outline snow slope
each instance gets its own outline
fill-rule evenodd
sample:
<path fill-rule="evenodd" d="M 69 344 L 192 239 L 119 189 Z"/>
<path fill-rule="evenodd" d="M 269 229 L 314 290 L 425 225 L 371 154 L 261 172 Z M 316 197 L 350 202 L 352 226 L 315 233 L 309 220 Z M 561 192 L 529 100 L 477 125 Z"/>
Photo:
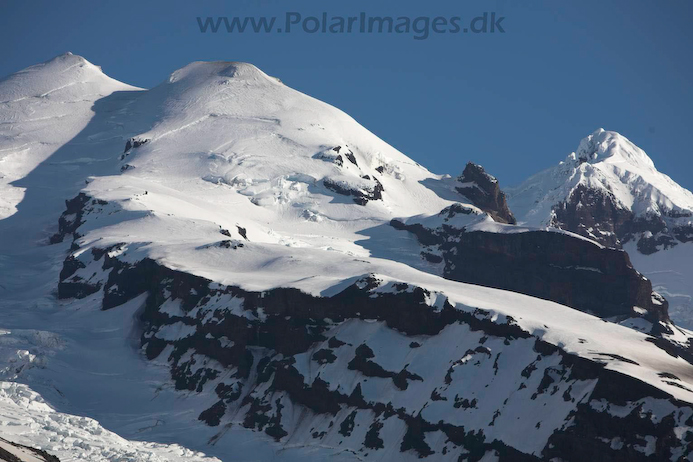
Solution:
<path fill-rule="evenodd" d="M 664 296 L 669 302 L 669 312 L 672 319 L 680 326 L 689 329 L 693 329 L 693 288 L 691 284 L 693 277 L 693 243 L 681 244 L 670 249 L 660 251 L 650 255 L 644 255 L 638 251 L 634 243 L 630 243 L 625 246 L 625 250 L 629 253 L 633 265 L 645 276 L 652 281 L 653 289 Z"/>
<path fill-rule="evenodd" d="M 443 180 L 382 141 L 338 109 L 289 88 L 251 65 L 231 62 L 191 63 L 154 89 L 143 91 L 112 81 L 84 59 L 68 55 L 0 81 L 5 104 L 0 153 L 9 153 L 0 164 L 0 173 L 9 179 L 3 196 L 5 215 L 0 223 L 0 325 L 6 332 L 0 339 L 4 392 L 0 406 L 2 418 L 19 422 L 14 438 L 74 460 L 292 460 L 417 459 L 426 453 L 398 445 L 409 433 L 412 416 L 484 433 L 492 443 L 480 455 L 491 458 L 507 448 L 535 457 L 551 449 L 549 440 L 556 431 L 569 431 L 578 412 L 647 419 L 651 426 L 670 415 L 677 443 L 672 445 L 672 460 L 682 452 L 693 395 L 693 366 L 681 356 L 672 355 L 636 329 L 611 323 L 558 304 L 510 292 L 445 280 L 418 258 L 418 246 L 389 225 L 392 218 L 433 217 L 456 201 L 443 198 L 426 185 Z M 316 365 L 314 357 L 324 344 L 290 355 L 252 344 L 243 347 L 246 357 L 292 361 L 305 387 L 324 379 L 330 388 L 353 394 L 357 387 L 366 399 L 401 409 L 401 417 L 385 420 L 368 409 L 341 408 L 339 418 L 360 428 L 346 439 L 339 426 L 258 380 L 259 370 L 237 381 L 238 370 L 188 346 L 200 328 L 215 330 L 217 309 L 226 319 L 254 326 L 291 321 L 268 306 L 252 310 L 236 292 L 260 299 L 279 289 L 298 289 L 317 304 L 343 294 L 350 286 L 371 298 L 425 293 L 426 317 L 448 310 L 495 333 L 487 336 L 459 321 L 432 335 L 409 335 L 380 319 L 317 320 L 325 337 L 345 340 L 334 363 Z M 656 392 L 657 398 L 629 401 L 617 412 L 590 394 L 601 378 L 567 378 L 572 368 L 562 363 L 562 354 L 584 359 Z M 412 370 L 423 380 L 411 379 L 407 390 L 393 389 L 390 376 L 370 378 L 347 365 L 366 341 L 385 372 Z M 229 407 L 216 427 L 203 424 L 198 416 L 218 401 L 219 385 L 245 386 L 244 399 Z M 187 283 L 220 291 L 218 300 L 206 299 L 192 310 L 168 278 L 155 278 L 172 269 Z M 249 406 L 266 398 L 286 437 L 251 430 Z M 485 343 L 513 376 L 494 381 L 494 362 L 471 361 L 466 351 Z M 467 443 L 449 444 L 443 430 L 428 430 L 422 437 L 435 454 L 467 451 Z M 527 230 L 496 223 L 471 204 L 464 206 L 475 210 L 476 230 L 501 233 Z M 161 289 L 160 305 L 129 286 L 150 279 Z M 364 448 L 368 423 L 388 442 L 387 449 Z M 155 339 L 167 348 L 147 360 L 140 339 Z M 210 338 L 228 353 L 241 338 L 225 335 Z M 557 382 L 555 392 L 543 393 L 540 374 L 531 375 L 534 367 Z M 531 414 L 534 440 L 518 429 L 516 420 Z M 456 394 L 473 393 L 482 404 L 468 411 Z M 683 210 L 687 196 L 656 203 Z M 453 385 L 447 383 L 446 372 L 457 367 L 480 380 L 466 383 L 467 373 L 450 373 Z M 637 453 L 653 455 L 650 446 L 624 442 Z M 526 367 L 528 383 L 542 396 L 537 402 L 523 387 Z M 56 74 L 65 78 L 54 92 L 44 89 Z M 141 324 L 153 308 L 160 325 Z M 151 261 L 157 268 L 142 276 L 137 269 Z M 540 342 L 559 348 L 536 356 Z M 33 132 L 30 128 L 40 108 L 42 121 Z M 685 343 L 690 333 L 677 329 L 678 341 Z M 186 389 L 177 383 L 194 379 L 196 386 Z M 186 287 L 185 296 L 195 298 L 197 289 Z M 643 170 L 648 163 L 631 152 Z M 215 377 L 199 384 L 200 373 Z M 642 441 L 664 436 L 647 434 Z M 515 333 L 504 339 L 503 328 Z"/>

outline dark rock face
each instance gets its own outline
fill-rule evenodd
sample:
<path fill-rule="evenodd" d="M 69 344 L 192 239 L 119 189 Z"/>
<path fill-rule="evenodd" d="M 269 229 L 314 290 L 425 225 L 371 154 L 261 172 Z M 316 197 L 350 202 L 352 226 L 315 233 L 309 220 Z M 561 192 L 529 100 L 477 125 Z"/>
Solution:
<path fill-rule="evenodd" d="M 579 185 L 572 194 L 570 201 L 559 204 L 554 210 L 556 217 L 552 224 L 561 229 L 567 230 L 599 242 L 603 245 L 614 247 L 620 247 L 620 240 L 618 236 L 623 236 L 632 223 L 633 215 L 630 211 L 617 207 L 612 196 L 600 190 L 586 188 L 585 186 Z"/>
<path fill-rule="evenodd" d="M 361 170 L 354 154 L 347 146 L 336 146 L 331 149 L 325 152 L 321 152 L 315 155 L 314 157 L 325 161 L 334 163 L 337 167 L 343 167 L 345 158 L 358 169 Z"/>
<path fill-rule="evenodd" d="M 351 186 L 345 183 L 339 182 L 326 178 L 323 181 L 324 186 L 328 189 L 342 195 L 348 196 L 352 196 L 354 202 L 359 205 L 366 205 L 368 201 L 377 200 L 381 200 L 384 189 L 382 185 L 378 179 L 365 175 L 362 178 L 372 183 L 372 185 L 367 187 L 359 188 Z"/>
<path fill-rule="evenodd" d="M 693 242 L 693 224 L 685 226 L 681 226 L 674 229 L 674 234 L 677 239 L 682 242 Z"/>
<path fill-rule="evenodd" d="M 341 145 L 333 148 L 333 151 L 343 154 L 352 164 L 358 167 L 358 164 L 354 155 L 352 151 L 346 147 L 342 149 Z"/>
<path fill-rule="evenodd" d="M 500 188 L 497 179 L 485 172 L 482 166 L 469 162 L 466 166 L 461 177 L 457 180 L 465 185 L 455 188 L 458 192 L 468 198 L 473 204 L 489 214 L 495 221 L 503 223 L 515 224 L 516 220 L 509 208 L 506 201 L 506 197 Z"/>
<path fill-rule="evenodd" d="M 145 292 L 149 293 L 140 321 L 143 327 L 141 342 L 148 358 L 166 356 L 176 388 L 197 393 L 211 391 L 216 398 L 209 408 L 200 410 L 199 420 L 213 427 L 235 422 L 282 442 L 299 428 L 288 416 L 301 412 L 316 445 L 327 439 L 352 450 L 379 451 L 393 446 L 434 460 L 466 454 L 467 460 L 479 460 L 492 450 L 502 461 L 539 461 L 558 457 L 565 461 L 600 460 L 652 460 L 639 449 L 649 437 L 657 438 L 656 456 L 664 460 L 687 449 L 674 428 L 693 423 L 680 421 L 684 417 L 693 420 L 693 409 L 672 399 L 658 389 L 603 367 L 602 363 L 574 356 L 527 333 L 512 318 L 491 320 L 491 314 L 481 310 L 464 311 L 446 303 L 436 310 L 425 302 L 432 295 L 426 290 L 400 282 L 388 290 L 382 281 L 372 276 L 361 279 L 332 297 L 316 297 L 294 289 L 274 289 L 260 293 L 212 283 L 206 279 L 166 268 L 147 258 L 133 265 L 122 263 L 105 249 L 86 253 L 111 270 L 103 287 L 105 310 Z M 385 366 L 375 338 L 360 340 L 350 337 L 346 325 L 366 320 L 379 322 L 397 332 L 401 349 L 418 352 L 430 348 L 426 343 L 440 335 L 449 335 L 470 346 L 451 358 L 446 376 L 428 376 L 420 372 L 421 363 Z M 492 428 L 504 425 L 507 404 L 516 401 L 527 408 L 527 416 L 542 415 L 541 410 L 566 406 L 565 422 L 574 422 L 552 431 L 542 451 L 529 455 L 494 435 Z M 466 415 L 470 425 L 461 426 L 400 405 L 420 397 L 424 386 L 427 406 L 447 406 Z M 371 381 L 391 383 L 401 398 L 365 394 L 365 386 Z M 485 421 L 481 396 L 494 396 L 496 409 L 491 420 Z M 645 409 L 655 405 L 669 410 L 664 424 L 657 424 Z M 391 425 L 401 425 L 406 431 L 400 440 L 385 439 Z M 352 374 L 357 384 L 350 388 L 331 381 L 345 373 Z M 443 448 L 430 447 L 428 436 L 441 433 L 447 441 Z M 605 404 L 634 408 L 624 419 L 623 412 L 611 413 Z M 480 388 L 466 376 L 491 376 Z M 516 382 L 516 390 L 496 396 L 509 380 Z M 64 272 L 66 285 L 71 284 L 68 273 L 77 266 L 70 259 Z M 320 372 L 307 375 L 304 361 L 309 361 Z M 186 334 L 175 337 L 168 333 L 185 325 Z M 173 302 L 181 308 L 176 314 L 163 307 Z M 604 442 L 604 436 L 623 443 L 621 448 Z M 541 433 L 542 421 L 527 426 Z M 433 345 L 437 356 L 449 354 Z"/>
<path fill-rule="evenodd" d="M 665 211 L 664 215 L 654 214 L 644 216 L 636 216 L 633 212 L 618 205 L 612 194 L 601 190 L 589 188 L 583 185 L 578 185 L 567 201 L 557 204 L 553 209 L 555 216 L 552 221 L 552 226 L 572 232 L 596 241 L 606 246 L 618 248 L 632 240 L 637 240 L 637 249 L 644 254 L 651 254 L 661 249 L 666 249 L 674 246 L 679 242 L 693 242 L 693 225 L 684 225 L 676 224 L 667 219 L 684 218 L 691 215 Z"/>
<path fill-rule="evenodd" d="M 328 190 L 344 196 L 350 196 L 356 204 L 364 206 L 370 201 L 382 200 L 384 188 L 381 182 L 376 177 L 376 173 L 381 176 L 387 172 L 383 165 L 374 168 L 364 167 L 359 164 L 353 151 L 346 146 L 336 146 L 328 150 L 317 153 L 312 157 L 335 165 L 341 176 L 335 177 L 326 177 L 322 179 L 322 185 Z"/>
<path fill-rule="evenodd" d="M 82 217 L 86 206 L 91 198 L 83 193 L 79 193 L 79 195 L 72 199 L 65 201 L 66 209 L 60 216 L 58 225 L 59 229 L 57 233 L 50 238 L 50 243 L 53 244 L 62 242 L 67 235 L 72 234 L 75 238 L 74 234 L 79 226 L 83 225 Z"/>
<path fill-rule="evenodd" d="M 147 139 L 134 137 L 127 140 L 124 151 L 124 153 L 126 153 L 132 149 L 137 148 L 145 144 L 151 140 Z"/>
<path fill-rule="evenodd" d="M 445 263 L 444 277 L 458 281 L 509 290 L 553 301 L 606 318 L 616 316 L 634 316 L 633 306 L 647 310 L 649 320 L 653 322 L 668 320 L 666 301 L 653 301 L 652 283 L 634 270 L 626 253 L 615 249 L 602 248 L 587 241 L 560 232 L 536 231 L 506 234 L 476 231 L 469 232 L 444 225 L 441 229 L 431 230 L 419 224 L 408 225 L 395 220 L 390 223 L 394 228 L 412 232 L 424 246 L 437 246 Z"/>

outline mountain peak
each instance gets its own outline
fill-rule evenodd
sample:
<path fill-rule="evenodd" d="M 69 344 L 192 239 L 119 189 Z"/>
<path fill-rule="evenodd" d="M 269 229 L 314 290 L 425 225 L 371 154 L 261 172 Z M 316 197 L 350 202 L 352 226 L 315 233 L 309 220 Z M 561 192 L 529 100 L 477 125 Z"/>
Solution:
<path fill-rule="evenodd" d="M 188 80 L 197 83 L 201 80 L 205 80 L 213 77 L 230 78 L 247 82 L 278 84 L 278 79 L 271 77 L 252 64 L 242 62 L 226 61 L 195 61 L 173 72 L 169 78 L 169 83 L 173 83 Z"/>
<path fill-rule="evenodd" d="M 88 61 L 83 57 L 79 55 L 76 55 L 69 51 L 65 52 L 65 53 L 58 55 L 50 60 L 48 61 L 58 61 L 56 60 L 70 61 L 78 63 L 88 63 Z"/>
<path fill-rule="evenodd" d="M 582 139 L 576 151 L 568 156 L 568 162 L 577 164 L 588 163 L 593 164 L 603 162 L 615 164 L 620 163 L 626 163 L 632 166 L 651 170 L 655 169 L 654 163 L 645 152 L 634 144 L 624 136 L 614 131 L 609 131 L 599 128 L 589 135 Z"/>
<path fill-rule="evenodd" d="M 73 101 L 88 98 L 92 95 L 104 95 L 120 90 L 135 90 L 136 88 L 113 79 L 105 74 L 99 66 L 95 65 L 78 55 L 67 52 L 44 62 L 24 69 L 8 76 L 0 81 L 0 101 L 9 102 L 19 102 L 24 101 L 28 98 L 60 98 L 66 101 Z"/>
<path fill-rule="evenodd" d="M 93 64 L 83 57 L 68 51 L 38 65 L 29 67 L 24 71 L 43 69 L 48 72 L 53 73 L 64 73 L 74 70 L 73 74 L 78 74 L 79 71 L 86 72 L 95 76 L 106 76 L 103 72 L 101 67 Z"/>
<path fill-rule="evenodd" d="M 553 226 L 577 233 L 606 245 L 619 247 L 630 241 L 638 241 L 638 249 L 643 253 L 654 253 L 661 247 L 668 248 L 679 242 L 689 242 L 693 233 L 691 218 L 693 211 L 693 194 L 656 169 L 653 162 L 644 151 L 623 136 L 615 132 L 598 129 L 580 142 L 579 147 L 557 166 L 536 174 L 518 187 L 508 189 L 510 206 L 521 224 L 537 226 Z"/>

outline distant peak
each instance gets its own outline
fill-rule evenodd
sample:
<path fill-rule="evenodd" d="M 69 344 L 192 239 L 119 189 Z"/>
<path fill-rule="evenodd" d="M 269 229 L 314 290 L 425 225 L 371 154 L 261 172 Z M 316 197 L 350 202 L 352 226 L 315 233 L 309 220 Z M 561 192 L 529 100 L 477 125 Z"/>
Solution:
<path fill-rule="evenodd" d="M 624 136 L 616 132 L 604 130 L 603 128 L 599 128 L 588 136 L 582 139 L 576 151 L 570 154 L 567 160 L 573 163 L 581 164 L 586 163 L 594 164 L 602 162 L 617 163 L 627 163 L 634 166 L 651 169 L 655 169 L 654 163 L 645 152 L 634 144 Z"/>

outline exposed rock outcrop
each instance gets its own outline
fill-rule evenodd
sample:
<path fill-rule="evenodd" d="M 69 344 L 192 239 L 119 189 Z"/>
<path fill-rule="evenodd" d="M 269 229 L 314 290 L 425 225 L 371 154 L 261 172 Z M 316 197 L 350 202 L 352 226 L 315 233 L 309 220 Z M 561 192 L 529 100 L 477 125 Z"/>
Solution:
<path fill-rule="evenodd" d="M 144 138 L 140 138 L 134 137 L 127 140 L 124 150 L 124 154 L 131 150 L 135 148 L 137 148 L 149 142 L 151 140 Z"/>
<path fill-rule="evenodd" d="M 377 179 L 368 175 L 364 175 L 361 179 L 360 185 L 352 184 L 348 182 L 325 178 L 323 181 L 324 186 L 328 189 L 339 194 L 347 196 L 351 196 L 356 204 L 364 206 L 370 201 L 381 200 L 384 189 L 380 181 Z"/>
<path fill-rule="evenodd" d="M 553 209 L 554 214 L 551 225 L 583 236 L 610 247 L 619 248 L 624 244 L 632 240 L 636 240 L 638 250 L 644 254 L 651 254 L 657 251 L 675 246 L 679 242 L 693 242 L 693 225 L 679 223 L 671 230 L 667 219 L 687 218 L 688 214 L 679 214 L 671 211 L 658 214 L 654 213 L 638 217 L 630 210 L 619 205 L 612 194 L 600 189 L 589 188 L 583 185 L 578 185 L 567 200 L 557 204 Z"/>
<path fill-rule="evenodd" d="M 637 309 L 646 309 L 648 320 L 655 323 L 668 320 L 667 303 L 663 298 L 653 294 L 651 283 L 633 268 L 626 252 L 605 248 L 566 233 L 539 230 L 513 233 L 502 233 L 464 230 L 445 225 L 435 229 L 429 229 L 418 223 L 408 225 L 394 219 L 390 224 L 397 229 L 409 231 L 415 235 L 422 245 L 435 248 L 444 263 L 443 276 L 449 279 L 509 290 L 553 301 L 605 318 L 639 316 Z M 454 213 L 454 206 L 440 214 Z"/>
<path fill-rule="evenodd" d="M 475 205 L 492 216 L 495 221 L 503 223 L 513 224 L 516 222 L 514 217 L 508 206 L 505 195 L 501 190 L 497 179 L 489 174 L 479 165 L 469 162 L 466 166 L 462 175 L 458 179 L 461 185 L 456 187 L 457 192 L 465 196 Z"/>

